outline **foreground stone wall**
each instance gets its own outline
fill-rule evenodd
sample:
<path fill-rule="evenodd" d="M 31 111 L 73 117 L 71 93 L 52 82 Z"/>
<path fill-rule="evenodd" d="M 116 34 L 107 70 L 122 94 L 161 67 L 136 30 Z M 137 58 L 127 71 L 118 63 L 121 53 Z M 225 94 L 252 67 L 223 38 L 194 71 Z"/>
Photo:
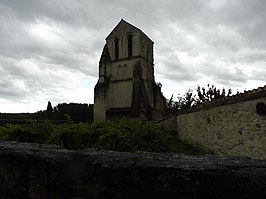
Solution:
<path fill-rule="evenodd" d="M 217 198 L 266 198 L 266 161 L 251 159 L 247 158 L 204 156 L 183 156 L 175 154 L 137 153 L 123 153 L 108 151 L 98 151 L 90 149 L 82 151 L 73 151 L 65 150 L 55 146 L 23 143 L 7 142 L 0 142 L 0 198 L 18 198 L 22 199 L 27 198 L 55 198 L 59 199 L 78 198 L 88 198 L 131 199 L 135 198 L 139 199 L 156 198 L 154 199 L 181 198 Z"/>
<path fill-rule="evenodd" d="M 266 115 L 258 114 L 256 108 L 259 103 L 266 104 L 266 86 L 260 91 L 251 92 L 230 98 L 215 104 L 210 104 L 204 107 L 195 108 L 185 112 L 177 114 L 177 127 L 178 137 L 182 140 L 194 145 L 214 152 L 221 155 L 246 156 L 261 159 L 266 159 Z"/>

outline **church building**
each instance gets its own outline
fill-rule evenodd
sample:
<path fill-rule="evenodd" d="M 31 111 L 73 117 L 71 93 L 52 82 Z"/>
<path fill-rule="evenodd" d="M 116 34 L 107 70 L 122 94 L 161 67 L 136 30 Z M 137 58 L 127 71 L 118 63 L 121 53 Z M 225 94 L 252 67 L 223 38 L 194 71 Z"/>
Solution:
<path fill-rule="evenodd" d="M 99 63 L 99 78 L 94 90 L 94 121 L 97 122 L 112 120 L 111 121 L 120 119 L 124 117 L 131 118 L 138 118 L 146 120 L 159 120 L 165 115 L 166 101 L 165 97 L 161 94 L 161 87 L 155 83 L 154 72 L 153 41 L 144 33 L 139 29 L 122 19 L 106 38 L 106 42 Z"/>

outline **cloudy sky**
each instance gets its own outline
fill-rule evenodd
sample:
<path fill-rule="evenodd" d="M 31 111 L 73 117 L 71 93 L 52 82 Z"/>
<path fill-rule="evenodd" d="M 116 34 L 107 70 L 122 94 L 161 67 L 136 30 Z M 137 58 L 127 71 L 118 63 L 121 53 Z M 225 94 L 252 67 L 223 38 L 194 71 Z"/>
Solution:
<path fill-rule="evenodd" d="M 232 88 L 234 92 L 266 85 L 266 0 L 166 0 L 162 1 L 152 0 L 31 0 L 0 0 L 0 112 L 34 112 L 45 109 L 49 100 L 53 106 L 64 102 L 93 103 L 93 89 L 97 81 L 99 60 L 106 37 L 122 18 L 141 29 L 154 41 L 155 79 L 163 84 L 162 91 L 166 97 L 170 98 L 171 94 L 182 94 L 189 88 L 195 88 L 199 85 L 205 86 L 209 83 L 214 84 L 218 87 Z"/>

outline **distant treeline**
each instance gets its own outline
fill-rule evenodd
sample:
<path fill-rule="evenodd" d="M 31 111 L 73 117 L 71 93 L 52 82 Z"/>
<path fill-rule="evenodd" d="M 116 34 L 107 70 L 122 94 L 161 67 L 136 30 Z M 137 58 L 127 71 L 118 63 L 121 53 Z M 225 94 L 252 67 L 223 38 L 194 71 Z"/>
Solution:
<path fill-rule="evenodd" d="M 7 123 L 18 124 L 22 124 L 29 120 L 46 121 L 44 120 L 48 119 L 55 123 L 62 123 L 67 120 L 71 119 L 74 123 L 92 123 L 93 121 L 93 104 L 89 104 L 69 103 L 70 104 L 65 103 L 59 104 L 53 108 L 50 102 L 48 102 L 47 109 L 48 110 L 44 110 L 33 113 L 0 113 L 0 125 L 3 124 Z"/>

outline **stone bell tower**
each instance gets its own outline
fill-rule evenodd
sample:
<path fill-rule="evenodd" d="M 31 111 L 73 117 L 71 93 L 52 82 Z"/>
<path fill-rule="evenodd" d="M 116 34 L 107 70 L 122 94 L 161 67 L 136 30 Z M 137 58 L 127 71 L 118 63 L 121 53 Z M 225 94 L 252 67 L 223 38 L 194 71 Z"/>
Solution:
<path fill-rule="evenodd" d="M 149 120 L 155 120 L 160 119 L 163 117 L 165 110 L 165 99 L 161 92 L 161 88 L 155 84 L 154 76 L 153 51 L 153 41 L 145 34 L 141 30 L 125 21 L 122 19 L 107 37 L 99 63 L 99 78 L 94 90 L 94 118 L 95 122 L 110 120 L 116 120 L 123 117 L 138 118 Z"/>

